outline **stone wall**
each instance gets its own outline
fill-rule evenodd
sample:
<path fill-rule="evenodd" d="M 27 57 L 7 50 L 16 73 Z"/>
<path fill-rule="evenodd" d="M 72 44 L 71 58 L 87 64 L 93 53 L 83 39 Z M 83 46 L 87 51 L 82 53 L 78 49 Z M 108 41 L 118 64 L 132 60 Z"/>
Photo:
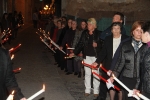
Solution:
<path fill-rule="evenodd" d="M 150 5 L 150 0 L 62 0 L 62 15 L 66 15 L 64 14 L 76 16 L 81 18 L 85 18 L 86 19 L 90 17 L 96 17 L 94 18 L 99 19 L 103 17 L 112 17 L 113 13 L 118 11 L 124 13 L 125 17 L 126 15 L 127 21 L 128 23 L 132 22 L 136 20 L 150 20 L 149 18 L 150 14 L 150 10 L 149 3 Z"/>

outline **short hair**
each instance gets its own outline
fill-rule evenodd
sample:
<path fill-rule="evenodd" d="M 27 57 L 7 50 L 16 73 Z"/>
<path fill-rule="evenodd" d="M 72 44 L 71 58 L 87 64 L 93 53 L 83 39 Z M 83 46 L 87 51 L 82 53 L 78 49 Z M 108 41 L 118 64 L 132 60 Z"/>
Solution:
<path fill-rule="evenodd" d="M 95 25 L 95 28 L 97 28 L 97 23 L 95 18 L 89 18 L 87 22 L 88 23 Z"/>
<path fill-rule="evenodd" d="M 119 15 L 121 20 L 124 21 L 124 17 L 123 13 L 119 12 L 115 12 L 113 16 L 118 15 Z"/>
<path fill-rule="evenodd" d="M 147 22 L 142 26 L 143 32 L 148 32 L 150 35 L 150 21 Z"/>
<path fill-rule="evenodd" d="M 131 34 L 133 37 L 133 32 L 136 28 L 140 26 L 142 29 L 142 27 L 144 23 L 143 21 L 135 21 L 132 26 L 131 30 Z"/>
<path fill-rule="evenodd" d="M 111 30 L 113 27 L 114 26 L 120 26 L 120 30 L 122 27 L 122 23 L 120 22 L 113 22 L 111 26 Z"/>
<path fill-rule="evenodd" d="M 61 20 L 57 20 L 57 24 L 58 22 L 62 23 L 62 21 Z"/>

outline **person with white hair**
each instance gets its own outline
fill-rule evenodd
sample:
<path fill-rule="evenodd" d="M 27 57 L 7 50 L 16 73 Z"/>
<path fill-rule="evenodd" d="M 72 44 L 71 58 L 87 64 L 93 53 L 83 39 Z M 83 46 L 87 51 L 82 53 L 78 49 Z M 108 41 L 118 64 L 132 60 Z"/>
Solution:
<path fill-rule="evenodd" d="M 98 52 L 100 52 L 102 44 L 100 39 L 99 37 L 101 32 L 96 29 L 97 26 L 95 25 L 97 24 L 95 18 L 89 18 L 87 22 L 87 30 L 82 33 L 80 40 L 74 50 L 73 53 L 70 54 L 70 56 L 73 56 L 79 54 L 82 49 L 83 53 L 83 56 L 84 62 L 88 64 L 92 64 L 96 59 Z M 85 82 L 84 80 L 85 86 L 85 96 L 89 96 L 91 92 L 91 79 L 92 69 L 86 66 L 84 66 L 85 74 Z M 95 97 L 97 97 L 99 93 L 99 89 L 100 81 L 95 78 L 93 78 L 93 92 Z M 94 72 L 99 73 L 99 69 L 95 70 L 93 70 Z M 94 77 L 96 77 L 95 75 Z"/>

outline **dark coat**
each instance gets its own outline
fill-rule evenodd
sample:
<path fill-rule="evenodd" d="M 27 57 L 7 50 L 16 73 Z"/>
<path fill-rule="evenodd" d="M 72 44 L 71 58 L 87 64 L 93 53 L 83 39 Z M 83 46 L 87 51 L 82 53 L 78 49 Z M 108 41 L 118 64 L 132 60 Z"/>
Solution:
<path fill-rule="evenodd" d="M 150 95 L 150 47 L 147 45 L 145 45 L 145 46 L 141 54 L 142 54 L 141 57 L 141 66 L 140 66 L 142 70 L 141 76 L 142 90 L 144 93 L 149 93 Z"/>
<path fill-rule="evenodd" d="M 11 94 L 10 93 L 14 90 L 15 90 L 15 100 L 19 100 L 24 97 L 22 93 L 21 92 L 20 88 L 19 88 L 17 83 L 15 77 L 12 66 L 12 64 L 8 51 L 7 51 L 0 47 L 0 100 L 6 100 L 6 99 L 8 95 L 7 93 Z"/>
<path fill-rule="evenodd" d="M 79 41 L 76 47 L 75 46 L 74 54 L 76 55 L 80 53 L 80 51 L 83 51 L 83 58 L 87 57 L 86 56 L 86 54 L 85 54 L 87 49 L 89 49 L 87 47 L 89 39 L 89 35 L 90 35 L 88 30 L 87 30 L 83 32 Z M 97 43 L 97 47 L 94 48 L 93 46 L 94 49 L 95 51 L 96 56 L 95 54 L 95 57 L 97 57 L 98 51 L 99 53 L 102 47 L 102 42 L 100 38 L 99 37 L 101 33 L 102 32 L 95 29 L 93 33 L 93 38 L 95 43 L 96 42 Z"/>
<path fill-rule="evenodd" d="M 64 47 L 67 43 L 69 47 L 72 47 L 73 41 L 75 34 L 76 30 L 72 30 L 72 28 L 70 29 L 68 29 L 63 39 L 61 46 Z"/>
<path fill-rule="evenodd" d="M 113 35 L 109 35 L 111 36 L 107 36 L 104 42 L 104 44 L 100 53 L 99 54 L 97 60 L 96 58 L 96 63 L 101 64 L 99 63 L 103 63 L 103 67 L 105 67 L 108 71 L 110 68 L 113 57 Z M 122 35 L 121 37 L 121 41 L 122 41 L 127 38 L 129 37 L 126 35 Z M 106 76 L 105 73 L 104 76 Z"/>
<path fill-rule="evenodd" d="M 138 50 L 136 54 L 135 55 L 135 51 L 132 45 L 132 39 L 122 44 L 120 52 L 119 57 L 116 64 L 114 69 L 113 72 L 117 77 L 122 73 L 123 78 L 124 77 L 131 78 L 137 78 L 137 84 L 135 84 L 135 88 L 138 88 L 140 80 L 139 78 L 140 66 L 140 58 L 141 52 L 144 46 L 140 47 L 140 49 Z"/>

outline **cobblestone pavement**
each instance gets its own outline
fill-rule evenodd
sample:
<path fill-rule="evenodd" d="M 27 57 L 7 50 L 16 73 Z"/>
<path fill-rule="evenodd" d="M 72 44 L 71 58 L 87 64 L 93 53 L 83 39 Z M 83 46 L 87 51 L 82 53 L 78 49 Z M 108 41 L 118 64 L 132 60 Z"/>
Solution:
<path fill-rule="evenodd" d="M 85 99 L 84 92 L 84 77 L 79 78 L 73 74 L 69 75 L 65 75 L 65 72 L 55 65 L 54 64 L 54 59 L 53 55 L 51 51 L 47 49 L 45 49 L 45 45 L 41 42 L 39 37 L 35 32 L 38 30 L 33 28 L 32 24 L 26 24 L 19 30 L 18 35 L 18 37 L 14 40 L 12 40 L 11 44 L 5 44 L 5 48 L 9 49 L 16 46 L 20 43 L 22 44 L 15 54 L 15 58 L 13 60 L 13 65 L 14 69 L 21 67 L 22 69 L 20 73 L 16 74 L 16 77 L 19 85 L 23 93 L 27 98 L 41 89 L 43 84 L 47 85 L 46 86 L 46 92 L 42 94 L 33 100 L 92 100 L 95 98 L 92 94 L 86 98 Z"/>

